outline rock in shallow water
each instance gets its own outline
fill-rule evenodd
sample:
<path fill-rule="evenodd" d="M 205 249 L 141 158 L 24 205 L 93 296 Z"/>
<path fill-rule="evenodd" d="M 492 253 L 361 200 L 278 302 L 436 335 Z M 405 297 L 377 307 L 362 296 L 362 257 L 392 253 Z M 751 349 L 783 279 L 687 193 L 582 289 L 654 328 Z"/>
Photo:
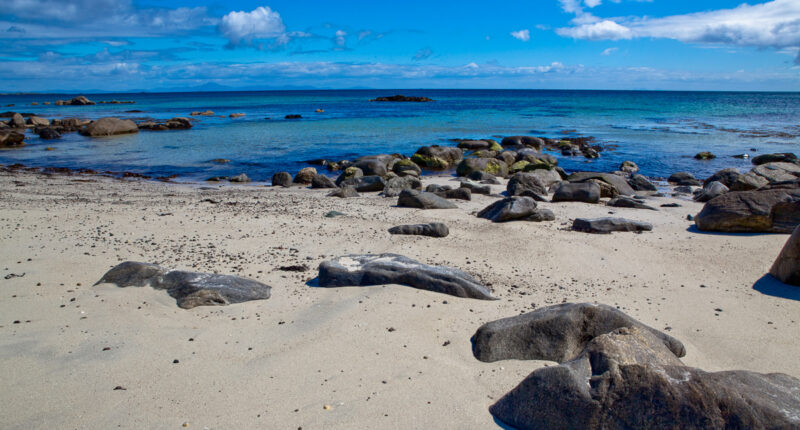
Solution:
<path fill-rule="evenodd" d="M 444 223 L 430 223 L 428 224 L 402 225 L 393 227 L 389 229 L 389 234 L 404 235 L 417 235 L 435 237 L 445 237 L 449 235 L 449 229 Z"/>
<path fill-rule="evenodd" d="M 142 287 L 148 285 L 155 289 L 166 290 L 169 295 L 177 300 L 177 304 L 182 308 L 189 309 L 198 306 L 212 306 L 225 305 L 269 298 L 271 287 L 253 280 L 231 275 L 224 275 L 174 270 L 169 270 L 154 264 L 143 263 L 128 261 L 120 264 L 108 271 L 96 284 L 107 283 L 112 283 L 120 287 Z"/>
<path fill-rule="evenodd" d="M 468 274 L 456 269 L 440 266 L 430 266 L 396 254 L 387 254 L 369 255 L 347 255 L 319 264 L 319 286 L 324 287 L 367 286 L 390 284 L 398 284 L 420 289 L 452 295 L 459 297 L 487 300 L 496 300 L 491 294 L 489 290 Z"/>
<path fill-rule="evenodd" d="M 651 231 L 653 228 L 652 224 L 644 222 L 620 218 L 604 217 L 606 218 L 595 218 L 591 219 L 583 218 L 578 218 L 574 220 L 572 228 L 573 230 L 587 233 L 606 234 L 613 232 L 632 232 Z"/>

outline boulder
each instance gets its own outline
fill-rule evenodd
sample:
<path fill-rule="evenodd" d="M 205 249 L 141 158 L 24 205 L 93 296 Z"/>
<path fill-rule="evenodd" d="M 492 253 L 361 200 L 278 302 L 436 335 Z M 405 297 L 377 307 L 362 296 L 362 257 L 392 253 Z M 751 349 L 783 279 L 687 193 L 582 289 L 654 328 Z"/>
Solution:
<path fill-rule="evenodd" d="M 694 201 L 701 202 L 706 202 L 712 199 L 728 192 L 729 188 L 719 181 L 715 181 L 707 184 L 693 199 Z"/>
<path fill-rule="evenodd" d="M 213 116 L 214 114 L 214 112 L 210 110 L 205 110 L 207 111 L 194 111 L 189 114 L 192 116 Z"/>
<path fill-rule="evenodd" d="M 47 127 L 50 125 L 50 121 L 48 119 L 39 117 L 37 116 L 32 116 L 28 118 L 27 124 L 36 127 Z"/>
<path fill-rule="evenodd" d="M 278 172 L 273 175 L 271 181 L 273 186 L 291 187 L 292 182 L 292 178 L 290 173 L 286 172 Z"/>
<path fill-rule="evenodd" d="M 8 126 L 12 128 L 20 129 L 24 129 L 26 125 L 25 119 L 24 118 L 21 114 L 17 113 L 13 113 L 10 120 L 8 122 Z"/>
<path fill-rule="evenodd" d="M 481 210 L 476 216 L 496 222 L 504 222 L 524 219 L 532 215 L 537 208 L 537 204 L 535 200 L 529 197 L 509 197 L 496 202 Z"/>
<path fill-rule="evenodd" d="M 480 150 L 490 150 L 492 146 L 491 142 L 484 140 L 462 140 L 458 142 L 457 147 L 463 150 L 471 151 Z"/>
<path fill-rule="evenodd" d="M 93 121 L 83 128 L 80 132 L 83 135 L 91 137 L 102 137 L 120 135 L 125 134 L 138 133 L 139 129 L 135 122 L 129 120 L 107 117 Z"/>
<path fill-rule="evenodd" d="M 575 183 L 563 182 L 555 186 L 552 202 L 574 202 L 597 203 L 599 202 L 601 190 L 597 184 L 593 183 Z"/>
<path fill-rule="evenodd" d="M 751 172 L 766 179 L 771 183 L 796 180 L 800 175 L 800 165 L 784 162 L 774 162 L 770 163 L 767 163 L 754 167 Z"/>
<path fill-rule="evenodd" d="M 411 160 L 422 168 L 438 170 L 448 169 L 454 167 L 462 160 L 463 156 L 461 149 L 453 147 L 426 146 L 418 149 L 411 159 Z"/>
<path fill-rule="evenodd" d="M 236 276 L 163 269 L 158 265 L 128 261 L 120 264 L 108 271 L 96 284 L 112 283 L 120 287 L 142 287 L 148 285 L 155 289 L 166 290 L 169 295 L 177 300 L 178 307 L 188 309 L 198 306 L 216 306 L 270 298 L 271 287 L 253 280 Z"/>
<path fill-rule="evenodd" d="M 471 193 L 475 194 L 490 195 L 491 193 L 491 189 L 490 185 L 476 184 L 467 180 L 462 179 L 460 182 L 460 187 L 470 189 Z"/>
<path fill-rule="evenodd" d="M 517 152 L 509 150 L 504 150 L 497 154 L 496 158 L 505 162 L 508 166 L 512 166 L 517 160 Z"/>
<path fill-rule="evenodd" d="M 651 206 L 645 204 L 640 200 L 634 198 L 623 196 L 619 196 L 608 201 L 607 205 L 612 207 L 629 208 L 641 209 L 652 210 L 658 210 Z"/>
<path fill-rule="evenodd" d="M 755 190 L 769 184 L 769 182 L 767 179 L 755 174 L 756 173 L 748 172 L 738 176 L 737 178 L 729 187 L 731 191 L 746 191 Z"/>
<path fill-rule="evenodd" d="M 421 174 L 421 168 L 415 163 L 409 159 L 402 159 L 394 163 L 392 170 L 395 173 L 399 176 L 410 176 L 419 177 Z"/>
<path fill-rule="evenodd" d="M 393 161 L 392 157 L 388 155 L 380 155 L 376 156 L 368 156 L 359 158 L 354 162 L 353 167 L 360 168 L 365 176 L 378 176 L 385 177 L 389 170 L 386 165 Z"/>
<path fill-rule="evenodd" d="M 528 136 L 509 136 L 502 139 L 501 144 L 504 147 L 529 146 L 534 148 L 537 150 L 541 150 L 544 146 L 544 140 L 540 138 L 536 137 Z"/>
<path fill-rule="evenodd" d="M 61 138 L 61 134 L 53 128 L 48 127 L 46 128 L 41 128 L 36 130 L 40 138 L 44 140 L 50 140 L 57 139 Z"/>
<path fill-rule="evenodd" d="M 430 223 L 428 224 L 402 225 L 393 227 L 389 229 L 389 234 L 400 235 L 417 235 L 441 238 L 449 235 L 449 229 L 444 223 Z"/>
<path fill-rule="evenodd" d="M 480 182 L 483 184 L 500 184 L 499 180 L 493 175 L 489 173 L 481 171 L 475 171 L 466 177 L 471 180 Z"/>
<path fill-rule="evenodd" d="M 710 160 L 716 158 L 714 154 L 710 152 L 705 151 L 703 152 L 697 153 L 694 157 L 695 159 L 700 160 Z"/>
<path fill-rule="evenodd" d="M 656 185 L 654 184 L 644 176 L 639 174 L 633 173 L 627 181 L 633 190 L 638 191 L 657 191 Z"/>
<path fill-rule="evenodd" d="M 626 173 L 635 173 L 639 171 L 639 168 L 637 164 L 631 161 L 623 161 L 620 166 L 619 170 Z"/>
<path fill-rule="evenodd" d="M 435 194 L 427 192 L 422 192 L 414 190 L 402 190 L 399 196 L 397 206 L 402 207 L 425 209 L 450 209 L 457 208 L 457 206 L 451 202 Z"/>
<path fill-rule="evenodd" d="M 240 175 L 234 176 L 229 179 L 230 182 L 241 183 L 247 183 L 251 181 L 251 180 L 245 173 L 241 173 Z"/>
<path fill-rule="evenodd" d="M 615 190 L 616 194 L 630 196 L 636 193 L 622 176 L 607 173 L 589 172 L 577 172 L 570 175 L 567 179 L 570 182 L 577 183 L 586 182 L 593 179 L 602 181 L 608 183 Z"/>
<path fill-rule="evenodd" d="M 379 192 L 384 190 L 386 182 L 381 176 L 363 176 L 361 177 L 356 177 L 344 180 L 337 184 L 341 187 L 352 187 L 359 192 Z"/>
<path fill-rule="evenodd" d="M 0 147 L 15 147 L 22 146 L 26 143 L 24 141 L 25 135 L 22 133 L 14 131 L 0 131 Z"/>
<path fill-rule="evenodd" d="M 674 184 L 681 186 L 700 186 L 701 182 L 694 177 L 695 176 L 688 172 L 678 172 L 673 174 L 668 178 L 668 182 Z"/>
<path fill-rule="evenodd" d="M 597 185 L 600 189 L 600 198 L 614 198 L 619 196 L 619 192 L 613 186 L 606 182 L 599 179 L 589 179 L 586 183 L 593 183 Z"/>
<path fill-rule="evenodd" d="M 780 162 L 797 163 L 799 158 L 793 153 L 776 153 L 772 154 L 763 154 L 755 157 L 751 159 L 752 164 L 757 166 L 768 163 L 776 162 Z"/>
<path fill-rule="evenodd" d="M 539 195 L 547 195 L 547 185 L 543 183 L 539 176 L 532 173 L 519 172 L 513 175 L 508 182 L 507 187 L 507 192 L 509 196 L 516 196 L 520 195 L 525 191 L 531 191 Z"/>
<path fill-rule="evenodd" d="M 741 174 L 737 169 L 733 168 L 727 168 L 717 172 L 710 177 L 704 181 L 704 187 L 706 187 L 713 182 L 718 182 L 724 185 L 729 188 L 735 183 Z"/>
<path fill-rule="evenodd" d="M 798 226 L 787 241 L 779 255 L 772 266 L 769 272 L 772 276 L 784 283 L 793 285 L 800 286 L 800 226 Z"/>
<path fill-rule="evenodd" d="M 558 171 L 559 168 L 555 168 L 551 170 L 539 169 L 524 172 L 529 175 L 533 175 L 540 179 L 540 180 L 546 189 L 557 183 L 562 182 L 563 178 L 561 176 Z"/>
<path fill-rule="evenodd" d="M 426 265 L 397 254 L 381 254 L 377 255 L 350 255 L 341 257 L 321 263 L 319 267 L 319 285 L 323 287 L 368 286 L 390 284 L 406 285 L 414 288 L 447 294 L 458 297 L 488 300 L 496 300 L 491 294 L 489 290 L 468 274 L 459 270 L 447 267 Z"/>
<path fill-rule="evenodd" d="M 77 96 L 72 99 L 68 102 L 66 104 L 74 106 L 91 105 L 95 105 L 96 103 L 90 100 L 84 96 Z"/>
<path fill-rule="evenodd" d="M 555 214 L 551 210 L 542 208 L 537 208 L 534 212 L 525 219 L 525 221 L 535 222 L 554 221 L 555 219 Z"/>
<path fill-rule="evenodd" d="M 317 174 L 312 180 L 311 184 L 311 188 L 316 189 L 327 189 L 338 188 L 333 179 L 327 176 L 321 174 Z"/>
<path fill-rule="evenodd" d="M 336 182 L 337 186 L 341 186 L 342 182 L 346 180 L 351 179 L 359 178 L 364 176 L 362 170 L 356 167 L 350 166 L 345 168 L 343 172 L 337 177 Z"/>
<path fill-rule="evenodd" d="M 481 326 L 471 338 L 473 355 L 479 360 L 485 362 L 493 362 L 501 360 L 543 360 L 563 362 L 576 358 L 586 347 L 592 339 L 620 328 L 635 328 L 652 333 L 668 349 L 677 357 L 683 357 L 686 352 L 682 343 L 675 338 L 647 326 L 611 306 L 586 303 L 566 303 L 547 307 L 524 314 L 487 323 Z"/>
<path fill-rule="evenodd" d="M 640 221 L 632 220 L 622 218 L 606 217 L 601 218 L 578 218 L 573 221 L 572 229 L 575 231 L 598 234 L 609 234 L 613 232 L 633 232 L 652 231 L 653 227 L 652 224 Z"/>
<path fill-rule="evenodd" d="M 403 190 L 415 190 L 422 191 L 422 184 L 420 180 L 413 177 L 407 176 L 405 177 L 395 177 L 388 180 L 383 191 L 383 195 L 386 197 L 398 197 Z"/>
<path fill-rule="evenodd" d="M 359 197 L 359 195 L 355 188 L 351 186 L 345 186 L 331 192 L 326 196 L 330 197 L 347 198 Z"/>
<path fill-rule="evenodd" d="M 477 171 L 485 172 L 497 176 L 504 177 L 508 175 L 508 166 L 503 161 L 492 158 L 468 158 L 463 160 L 458 164 L 456 172 L 459 176 L 468 176 Z"/>
<path fill-rule="evenodd" d="M 294 178 L 293 181 L 294 183 L 303 184 L 310 184 L 317 175 L 316 169 L 312 167 L 307 167 L 300 170 Z"/>
<path fill-rule="evenodd" d="M 462 188 L 450 189 L 449 186 L 447 190 L 441 189 L 432 192 L 440 197 L 447 199 L 453 199 L 471 201 L 472 191 L 468 188 Z M 431 191 L 426 189 L 426 191 Z"/>
<path fill-rule="evenodd" d="M 800 222 L 800 188 L 764 189 L 753 191 L 731 192 L 722 195 L 707 202 L 701 211 L 694 219 L 697 228 L 703 231 L 738 232 L 758 232 L 791 233 Z"/>

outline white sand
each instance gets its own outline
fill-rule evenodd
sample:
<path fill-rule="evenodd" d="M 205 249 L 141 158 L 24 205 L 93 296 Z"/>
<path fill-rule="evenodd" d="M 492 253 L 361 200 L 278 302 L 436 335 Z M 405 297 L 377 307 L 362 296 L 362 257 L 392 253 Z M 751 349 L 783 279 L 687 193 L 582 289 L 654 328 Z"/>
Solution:
<path fill-rule="evenodd" d="M 683 362 L 708 370 L 743 369 L 800 376 L 800 290 L 768 280 L 761 283 L 785 298 L 756 291 L 753 286 L 767 271 L 789 235 L 714 235 L 690 231 L 686 215 L 698 213 L 701 204 L 680 200 L 683 207 L 649 211 L 573 203 L 540 205 L 556 212 L 556 222 L 494 224 L 473 215 L 497 198 L 477 195 L 472 202 L 456 201 L 460 209 L 427 211 L 393 207 L 397 201 L 372 194 L 346 200 L 322 197 L 327 191 L 240 186 L 205 192 L 196 186 L 124 181 L 88 176 L 70 177 L 1 173 L 0 195 L 0 427 L 4 429 L 73 428 L 197 428 L 224 429 L 497 428 L 487 408 L 544 361 L 481 363 L 472 357 L 470 337 L 482 323 L 551 304 L 588 301 L 616 305 L 632 316 L 683 341 L 689 351 Z M 429 263 L 459 268 L 490 284 L 501 302 L 462 299 L 400 286 L 324 289 L 306 286 L 322 260 L 344 254 L 394 252 Z M 182 310 L 164 291 L 93 284 L 112 266 L 126 260 L 160 263 L 163 267 L 235 274 L 257 279 L 273 286 L 271 299 L 228 306 Z M 653 233 L 592 235 L 567 230 L 575 216 L 606 216 L 610 212 L 655 224 Z M 447 222 L 452 234 L 444 239 L 389 235 L 386 230 L 393 225 L 436 221 Z M 312 269 L 302 274 L 275 270 L 289 264 L 306 264 Z M 329 209 L 345 212 L 347 217 L 324 218 Z M 671 198 L 654 198 L 650 205 L 679 201 Z M 425 180 L 448 183 L 448 177 Z M 221 203 L 201 202 L 208 197 Z"/>

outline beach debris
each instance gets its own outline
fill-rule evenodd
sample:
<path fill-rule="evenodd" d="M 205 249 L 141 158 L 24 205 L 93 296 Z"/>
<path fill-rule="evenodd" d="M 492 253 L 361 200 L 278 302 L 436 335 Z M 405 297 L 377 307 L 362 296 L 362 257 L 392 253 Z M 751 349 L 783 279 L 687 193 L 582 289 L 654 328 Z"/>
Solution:
<path fill-rule="evenodd" d="M 399 195 L 397 205 L 398 207 L 402 207 L 424 209 L 452 209 L 457 208 L 457 205 L 433 193 L 425 192 L 414 190 L 403 190 Z"/>
<path fill-rule="evenodd" d="M 495 300 L 488 289 L 467 273 L 448 267 L 427 265 L 400 255 L 386 254 L 347 255 L 321 263 L 319 267 L 319 287 L 369 286 L 389 284 L 396 284 L 409 286 L 414 288 L 447 294 L 459 297 L 486 300 Z"/>
<path fill-rule="evenodd" d="M 93 121 L 80 130 L 80 134 L 91 137 L 105 137 L 126 134 L 138 133 L 139 129 L 136 123 L 131 120 L 110 117 L 106 117 Z"/>
<path fill-rule="evenodd" d="M 185 309 L 189 309 L 199 306 L 213 306 L 226 305 L 254 300 L 269 299 L 271 287 L 257 281 L 236 276 L 173 270 L 166 269 L 154 264 L 127 261 L 119 264 L 107 272 L 95 285 L 106 283 L 115 284 L 119 287 L 143 287 L 148 285 L 155 289 L 166 290 L 169 295 L 176 299 L 178 306 Z"/>
<path fill-rule="evenodd" d="M 606 217 L 601 218 L 578 218 L 573 221 L 572 230 L 586 233 L 605 234 L 609 234 L 613 232 L 634 232 L 651 231 L 654 227 L 650 223 L 622 218 Z"/>
<path fill-rule="evenodd" d="M 589 182 L 583 183 L 577 183 L 563 182 L 556 185 L 553 193 L 552 202 L 573 202 L 598 203 L 600 199 L 601 189 L 596 183 Z"/>
<path fill-rule="evenodd" d="M 794 231 L 784 246 L 769 272 L 772 276 L 784 283 L 793 285 L 800 286 L 800 224 Z"/>
<path fill-rule="evenodd" d="M 769 185 L 753 191 L 731 192 L 722 195 L 707 202 L 701 211 L 694 219 L 697 228 L 703 231 L 738 232 L 758 232 L 791 233 L 800 222 L 800 180 L 781 184 Z"/>
<path fill-rule="evenodd" d="M 429 223 L 427 224 L 401 225 L 393 227 L 388 230 L 390 234 L 399 235 L 417 235 L 442 238 L 449 235 L 449 228 L 443 223 Z"/>

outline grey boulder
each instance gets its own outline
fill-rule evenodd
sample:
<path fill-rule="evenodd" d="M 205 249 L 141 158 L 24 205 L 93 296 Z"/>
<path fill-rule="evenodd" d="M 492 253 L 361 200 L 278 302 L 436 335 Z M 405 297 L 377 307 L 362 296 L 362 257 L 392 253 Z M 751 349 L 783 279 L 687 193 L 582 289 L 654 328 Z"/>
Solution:
<path fill-rule="evenodd" d="M 327 176 L 322 174 L 318 174 L 312 178 L 311 184 L 311 188 L 318 189 L 328 189 L 337 188 L 337 186 L 334 181 L 334 180 Z"/>
<path fill-rule="evenodd" d="M 575 183 L 580 183 L 592 180 L 598 180 L 606 183 L 619 195 L 625 195 L 629 196 L 635 194 L 635 191 L 627 182 L 624 177 L 617 175 L 608 173 L 588 172 L 577 172 L 568 176 L 567 181 Z"/>
<path fill-rule="evenodd" d="M 573 221 L 572 230 L 582 232 L 600 234 L 608 234 L 614 232 L 632 232 L 651 231 L 653 228 L 652 224 L 644 222 L 621 218 L 607 217 L 601 218 L 578 218 Z"/>
<path fill-rule="evenodd" d="M 430 223 L 428 224 L 402 225 L 393 227 L 389 229 L 389 234 L 402 235 L 417 235 L 442 238 L 449 235 L 449 229 L 444 223 Z"/>
<path fill-rule="evenodd" d="M 379 192 L 384 190 L 386 182 L 381 176 L 362 176 L 360 177 L 355 177 L 341 181 L 337 184 L 342 188 L 347 187 L 352 187 L 359 192 Z"/>
<path fill-rule="evenodd" d="M 404 177 L 396 177 L 392 178 L 387 181 L 382 194 L 386 197 L 397 197 L 404 190 L 415 190 L 422 191 L 422 184 L 420 180 L 411 176 L 406 176 Z"/>
<path fill-rule="evenodd" d="M 399 196 L 397 206 L 402 207 L 425 209 L 449 209 L 458 208 L 455 204 L 433 193 L 417 191 L 415 190 L 402 190 Z"/>
<path fill-rule="evenodd" d="M 681 186 L 700 186 L 701 182 L 689 172 L 678 172 L 673 174 L 668 178 L 668 182 L 674 184 Z"/>
<path fill-rule="evenodd" d="M 536 201 L 529 197 L 510 197 L 498 201 L 481 210 L 477 215 L 478 217 L 490 220 L 494 222 L 504 222 L 524 219 L 532 215 L 535 211 L 537 207 Z"/>
<path fill-rule="evenodd" d="M 657 186 L 644 176 L 640 174 L 633 173 L 628 180 L 628 184 L 636 191 L 657 191 Z"/>
<path fill-rule="evenodd" d="M 139 129 L 136 123 L 131 120 L 107 117 L 105 118 L 101 118 L 90 123 L 80 131 L 80 134 L 91 137 L 103 137 L 127 134 L 138 133 Z"/>
<path fill-rule="evenodd" d="M 693 199 L 698 202 L 706 202 L 712 199 L 728 192 L 730 188 L 718 181 L 714 181 L 707 184 Z"/>
<path fill-rule="evenodd" d="M 651 206 L 644 204 L 644 202 L 634 198 L 622 196 L 611 199 L 607 203 L 608 206 L 624 208 L 646 209 L 649 210 L 658 210 Z"/>
<path fill-rule="evenodd" d="M 787 241 L 775 262 L 772 266 L 769 273 L 774 277 L 784 283 L 793 285 L 800 286 L 800 226 L 798 226 Z"/>
<path fill-rule="evenodd" d="M 552 202 L 574 202 L 599 203 L 601 190 L 597 184 L 589 182 L 583 183 L 577 183 L 563 182 L 556 185 L 552 199 Z"/>
<path fill-rule="evenodd" d="M 758 232 L 791 233 L 800 222 L 800 188 L 794 187 L 762 189 L 752 191 L 730 192 L 722 195 L 707 202 L 699 214 L 694 218 L 697 228 L 703 231 L 736 232 Z"/>
<path fill-rule="evenodd" d="M 290 173 L 286 172 L 278 172 L 273 175 L 271 181 L 273 186 L 291 187 L 292 182 L 292 177 Z"/>
<path fill-rule="evenodd" d="M 531 191 L 539 195 L 547 195 L 547 185 L 542 181 L 540 177 L 532 173 L 519 172 L 513 175 L 509 180 L 507 186 L 507 192 L 509 196 L 516 196 L 520 195 L 525 191 Z"/>

